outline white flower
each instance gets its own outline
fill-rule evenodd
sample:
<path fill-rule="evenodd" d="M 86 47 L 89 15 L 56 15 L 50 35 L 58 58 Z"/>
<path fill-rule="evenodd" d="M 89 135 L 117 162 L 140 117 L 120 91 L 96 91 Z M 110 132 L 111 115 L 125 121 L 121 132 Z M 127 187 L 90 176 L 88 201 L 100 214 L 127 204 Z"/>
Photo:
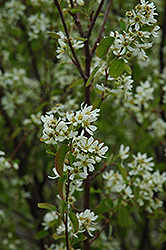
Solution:
<path fill-rule="evenodd" d="M 127 158 L 128 158 L 129 154 L 130 147 L 128 146 L 125 148 L 123 144 L 120 146 L 119 155 L 119 157 L 123 160 Z"/>
<path fill-rule="evenodd" d="M 84 210 L 86 211 L 79 213 L 81 214 L 77 213 L 76 215 L 78 219 L 79 223 L 79 232 L 85 232 L 83 231 L 87 230 L 90 236 L 93 236 L 91 232 L 91 231 L 95 231 L 95 228 L 93 227 L 96 223 L 93 222 L 98 218 L 98 215 L 95 215 L 94 212 L 90 212 L 90 210 L 88 209 Z"/>
<path fill-rule="evenodd" d="M 68 168 L 70 172 L 70 176 L 69 179 L 73 181 L 75 177 L 79 176 L 83 179 L 86 179 L 88 174 L 87 175 L 87 170 L 86 168 L 82 169 L 82 164 L 78 163 L 79 162 L 74 162 L 73 165 L 74 165 L 73 167 L 69 166 L 67 166 L 67 170 Z"/>
<path fill-rule="evenodd" d="M 60 176 L 57 171 L 55 167 L 52 169 L 55 175 L 56 176 L 51 177 L 53 176 L 47 176 L 51 179 L 55 179 L 60 177 Z"/>
<path fill-rule="evenodd" d="M 74 162 L 73 164 L 74 166 L 83 167 L 85 173 L 87 173 L 87 168 L 88 168 L 90 172 L 94 171 L 94 166 L 92 165 L 96 163 L 94 159 L 91 157 L 90 159 L 88 155 L 84 155 L 78 154 L 76 158 L 80 160 L 81 161 Z"/>
<path fill-rule="evenodd" d="M 81 6 L 84 6 L 84 0 L 76 0 L 77 4 Z"/>
<path fill-rule="evenodd" d="M 57 218 L 58 220 L 58 216 L 55 211 L 50 211 L 52 212 L 47 212 L 44 216 L 42 224 L 44 226 L 44 230 L 47 230 L 50 226 L 52 221 L 56 220 Z"/>

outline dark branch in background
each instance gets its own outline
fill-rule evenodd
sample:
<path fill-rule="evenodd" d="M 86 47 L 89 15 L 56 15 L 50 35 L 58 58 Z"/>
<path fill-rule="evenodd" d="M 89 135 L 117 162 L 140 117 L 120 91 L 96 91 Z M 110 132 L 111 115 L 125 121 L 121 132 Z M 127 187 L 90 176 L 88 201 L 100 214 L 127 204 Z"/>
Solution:
<path fill-rule="evenodd" d="M 100 41 L 102 34 L 104 30 L 105 25 L 107 20 L 109 11 L 113 0 L 110 0 L 108 4 L 108 5 L 104 18 L 103 23 L 100 30 L 99 34 L 91 51 L 91 55 L 92 57 L 97 47 L 97 45 Z"/>
<path fill-rule="evenodd" d="M 166 0 L 165 0 L 164 7 L 163 20 L 161 25 L 162 33 L 161 41 L 160 46 L 160 72 L 162 75 L 165 65 L 165 61 L 163 49 L 164 49 L 166 34 Z M 161 112 L 161 115 L 164 121 L 165 121 L 165 112 L 163 109 Z M 165 241 L 162 246 L 161 250 L 165 250 L 166 248 L 166 241 Z M 161 98 L 160 103 L 162 106 L 163 96 L 164 94 L 162 90 L 162 94 Z M 164 199 L 164 203 L 165 213 L 166 211 L 166 202 Z M 165 147 L 165 145 L 163 145 L 163 150 Z M 158 149 L 159 148 L 156 148 L 156 152 Z M 164 153 L 164 150 L 163 151 Z"/>
<path fill-rule="evenodd" d="M 162 25 L 161 23 L 162 34 L 160 46 L 160 51 L 159 55 L 160 59 L 160 72 L 162 75 L 163 71 L 164 67 L 165 67 L 165 64 L 164 51 L 163 52 L 165 44 L 166 32 L 166 24 L 165 26 L 166 22 L 166 0 L 165 1 L 165 3 L 163 16 Z M 161 95 L 160 99 L 161 113 L 160 111 L 161 115 L 161 116 L 164 121 L 166 121 L 165 112 L 166 111 L 162 110 L 163 100 L 164 92 L 161 86 Z"/>
<path fill-rule="evenodd" d="M 0 5 L 1 6 L 7 2 L 9 0 L 1 0 Z"/>
<path fill-rule="evenodd" d="M 75 61 L 74 63 L 76 66 L 80 74 L 84 80 L 85 82 L 87 79 L 87 78 L 83 71 L 83 70 L 80 63 L 79 62 L 78 58 L 72 45 L 69 34 L 66 23 L 64 18 L 63 13 L 58 1 L 56 0 L 54 0 L 54 2 L 58 10 L 60 17 L 62 21 L 63 26 L 67 37 L 69 46 L 70 48 Z"/>
<path fill-rule="evenodd" d="M 161 41 L 160 46 L 160 73 L 163 73 L 164 65 L 165 67 L 164 54 L 163 49 L 165 44 L 166 30 L 166 0 L 165 1 L 165 3 L 163 16 L 163 20 L 161 25 L 162 33 Z"/>
<path fill-rule="evenodd" d="M 24 215 L 26 214 L 23 214 L 20 212 L 14 209 L 10 210 L 10 212 L 14 214 L 16 216 L 17 216 L 25 221 L 31 224 L 34 223 L 32 222 L 34 221 L 29 218 Z M 10 208 L 10 205 L 5 203 L 6 202 L 0 201 L 0 205 L 8 209 Z"/>

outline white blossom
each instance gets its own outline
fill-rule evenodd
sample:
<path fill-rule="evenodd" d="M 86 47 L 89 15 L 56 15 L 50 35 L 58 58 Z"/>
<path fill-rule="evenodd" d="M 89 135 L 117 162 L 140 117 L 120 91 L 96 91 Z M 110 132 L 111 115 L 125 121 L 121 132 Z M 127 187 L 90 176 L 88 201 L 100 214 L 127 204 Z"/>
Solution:
<path fill-rule="evenodd" d="M 95 229 L 94 225 L 97 224 L 93 222 L 98 218 L 98 215 L 95 215 L 93 211 L 92 213 L 89 209 L 86 209 L 84 212 L 78 213 L 76 215 L 78 219 L 79 223 L 79 232 L 85 232 L 83 231 L 87 230 L 90 236 L 94 236 L 93 235 L 91 232 L 95 231 Z"/>

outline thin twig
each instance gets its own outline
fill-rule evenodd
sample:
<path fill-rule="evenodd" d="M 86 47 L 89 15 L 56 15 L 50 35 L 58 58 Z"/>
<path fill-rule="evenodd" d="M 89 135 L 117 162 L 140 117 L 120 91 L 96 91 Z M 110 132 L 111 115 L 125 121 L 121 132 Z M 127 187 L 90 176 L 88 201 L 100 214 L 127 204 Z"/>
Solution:
<path fill-rule="evenodd" d="M 97 18 L 100 13 L 100 11 L 103 5 L 105 0 L 102 0 L 99 5 L 94 17 L 92 20 L 86 33 L 86 36 L 87 38 L 91 36 L 91 33 L 94 26 Z"/>
<path fill-rule="evenodd" d="M 109 217 L 105 222 L 104 226 L 102 228 L 93 238 L 89 243 L 91 245 L 96 239 L 96 238 L 100 237 L 99 236 L 105 228 L 108 223 L 109 223 L 110 219 Z"/>
<path fill-rule="evenodd" d="M 77 14 L 74 14 L 70 12 L 72 11 L 68 11 L 68 12 L 73 18 L 77 27 L 78 31 L 80 35 L 80 36 L 84 38 L 84 34 L 80 21 L 80 19 L 79 19 Z"/>
<path fill-rule="evenodd" d="M 91 55 L 92 57 L 97 47 L 97 45 L 100 41 L 102 34 L 104 30 L 105 24 L 107 20 L 109 11 L 113 0 L 110 0 L 108 4 L 108 5 L 104 18 L 103 23 L 100 30 L 99 34 L 91 51 Z"/>
<path fill-rule="evenodd" d="M 107 165 L 106 163 L 105 163 L 102 169 L 97 172 L 97 173 L 90 177 L 90 180 L 94 179 L 94 178 L 100 174 L 106 169 Z"/>
<path fill-rule="evenodd" d="M 24 142 L 27 138 L 32 132 L 34 129 L 29 131 L 22 137 L 22 138 L 19 142 L 18 144 L 12 153 L 10 157 L 11 159 L 14 158 L 14 157 L 19 150 L 22 146 Z"/>
<path fill-rule="evenodd" d="M 79 62 L 78 58 L 72 45 L 69 34 L 68 30 L 64 17 L 63 13 L 58 1 L 56 0 L 54 0 L 54 2 L 58 10 L 60 17 L 62 21 L 63 26 L 67 37 L 69 46 L 75 61 L 75 64 L 80 74 L 84 80 L 85 82 L 87 79 L 87 78 L 83 71 L 83 70 L 80 63 Z"/>

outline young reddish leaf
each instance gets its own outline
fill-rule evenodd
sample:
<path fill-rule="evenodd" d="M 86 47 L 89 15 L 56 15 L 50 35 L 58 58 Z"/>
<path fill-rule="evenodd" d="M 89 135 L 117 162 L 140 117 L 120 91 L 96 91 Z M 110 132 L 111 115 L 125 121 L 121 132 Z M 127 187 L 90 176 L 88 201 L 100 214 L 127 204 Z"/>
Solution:
<path fill-rule="evenodd" d="M 55 206 L 48 203 L 39 203 L 37 204 L 39 208 L 47 209 L 52 211 L 56 211 L 56 207 Z"/>
<path fill-rule="evenodd" d="M 74 214 L 76 213 L 70 212 L 69 215 L 70 220 L 72 224 L 74 231 L 74 233 L 77 233 L 79 228 L 79 224 L 77 216 Z"/>
<path fill-rule="evenodd" d="M 59 195 L 63 201 L 64 199 L 65 201 L 65 190 L 66 176 L 62 176 L 64 177 L 59 177 L 57 184 L 57 188 Z"/>
<path fill-rule="evenodd" d="M 109 70 L 109 74 L 110 76 L 115 78 L 119 77 L 122 73 L 125 66 L 125 63 L 123 59 L 116 59 L 118 60 L 114 60 L 110 63 Z"/>
<path fill-rule="evenodd" d="M 110 37 L 107 37 L 101 40 L 97 48 L 96 52 L 96 56 L 100 57 L 100 58 L 105 56 L 107 53 L 111 45 L 114 41 L 115 40 L 114 38 L 109 36 Z"/>
<path fill-rule="evenodd" d="M 69 149 L 69 146 L 68 146 L 64 144 L 62 145 L 61 145 L 56 154 L 55 159 L 55 167 L 57 171 L 60 176 L 63 176 L 63 167 L 65 159 L 65 157 Z"/>
<path fill-rule="evenodd" d="M 86 87 L 88 87 L 89 86 L 91 82 L 98 70 L 99 70 L 100 66 L 96 66 L 93 70 L 85 86 Z"/>

